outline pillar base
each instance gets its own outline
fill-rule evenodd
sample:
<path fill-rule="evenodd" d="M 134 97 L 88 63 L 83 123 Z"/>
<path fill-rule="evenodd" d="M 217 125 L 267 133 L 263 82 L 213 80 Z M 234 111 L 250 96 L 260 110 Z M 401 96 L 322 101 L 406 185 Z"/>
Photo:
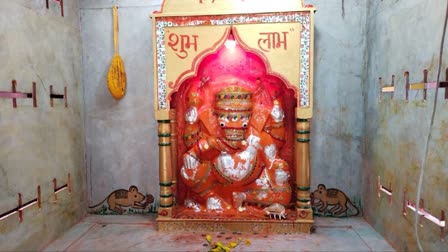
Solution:
<path fill-rule="evenodd" d="M 300 221 L 306 222 L 307 221 L 313 221 L 313 210 L 311 209 L 303 209 L 297 208 L 296 210 L 297 216 L 297 220 Z"/>

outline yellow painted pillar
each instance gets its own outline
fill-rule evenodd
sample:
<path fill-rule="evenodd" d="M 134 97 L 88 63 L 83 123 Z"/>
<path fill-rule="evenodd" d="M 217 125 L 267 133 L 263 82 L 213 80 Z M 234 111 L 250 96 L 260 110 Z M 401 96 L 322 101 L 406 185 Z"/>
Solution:
<path fill-rule="evenodd" d="M 310 195 L 310 127 L 310 123 L 309 119 L 304 119 L 296 118 L 296 128 L 295 155 L 296 177 L 296 194 L 297 198 L 296 202 L 297 220 L 305 221 L 305 222 L 309 221 L 312 222 L 313 218 L 313 214 L 311 206 Z"/>
<path fill-rule="evenodd" d="M 171 218 L 172 216 L 173 201 L 172 182 L 173 178 L 172 167 L 171 140 L 171 129 L 170 120 L 158 120 L 159 128 L 158 126 L 159 148 L 159 174 L 160 196 L 160 206 L 158 212 L 158 218 Z"/>

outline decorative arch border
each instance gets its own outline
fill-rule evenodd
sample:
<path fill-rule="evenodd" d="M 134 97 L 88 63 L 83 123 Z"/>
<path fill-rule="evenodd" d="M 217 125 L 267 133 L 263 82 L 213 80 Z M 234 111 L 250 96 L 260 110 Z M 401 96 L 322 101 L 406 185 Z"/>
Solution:
<path fill-rule="evenodd" d="M 286 12 L 284 13 L 248 14 L 228 15 L 224 16 L 219 15 L 205 16 L 176 17 L 162 16 L 155 18 L 156 36 L 156 53 L 157 79 L 158 95 L 157 93 L 158 109 L 168 109 L 168 101 L 166 77 L 166 67 L 165 44 L 164 36 L 166 27 L 188 26 L 211 25 L 228 25 L 239 24 L 262 23 L 278 23 L 297 22 L 302 24 L 303 28 L 300 35 L 301 41 L 300 49 L 301 54 L 300 59 L 301 65 L 299 89 L 299 102 L 298 106 L 302 107 L 310 107 L 310 41 L 311 37 L 310 30 L 310 12 Z"/>
<path fill-rule="evenodd" d="M 256 55 L 262 59 L 266 70 L 269 75 L 272 76 L 279 78 L 285 85 L 288 88 L 293 90 L 294 92 L 295 98 L 300 99 L 300 95 L 298 95 L 298 91 L 297 87 L 290 83 L 288 79 L 284 76 L 283 75 L 273 71 L 270 63 L 268 59 L 263 52 L 257 49 L 253 48 L 252 48 L 246 44 L 240 36 L 238 31 L 236 27 L 232 27 L 232 32 L 236 41 L 238 42 L 245 51 L 252 53 Z"/>
<path fill-rule="evenodd" d="M 166 97 L 170 97 L 173 93 L 177 92 L 179 88 L 185 80 L 189 78 L 190 77 L 194 76 L 194 74 L 198 72 L 198 69 L 203 59 L 209 55 L 215 53 L 223 46 L 231 31 L 231 27 L 227 27 L 222 37 L 215 43 L 210 47 L 203 51 L 193 59 L 192 66 L 192 68 L 186 70 L 180 74 L 179 75 L 174 83 L 169 81 L 168 85 L 172 90 L 168 96 Z"/>

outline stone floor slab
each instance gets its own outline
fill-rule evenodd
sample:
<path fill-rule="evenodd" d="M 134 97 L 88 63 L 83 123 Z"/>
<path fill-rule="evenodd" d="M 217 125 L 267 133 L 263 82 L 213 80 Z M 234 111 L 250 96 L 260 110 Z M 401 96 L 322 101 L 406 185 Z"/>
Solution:
<path fill-rule="evenodd" d="M 395 251 L 367 222 L 360 218 L 348 218 L 344 219 L 326 218 L 316 218 L 315 232 L 311 234 L 294 233 L 278 234 L 270 234 L 227 232 L 214 232 L 210 233 L 198 232 L 161 232 L 156 230 L 155 216 L 94 216 L 90 215 L 47 247 L 44 251 L 206 251 L 210 248 L 205 238 L 207 234 L 212 236 L 212 242 L 218 241 L 226 244 L 241 239 L 241 243 L 231 251 Z"/>

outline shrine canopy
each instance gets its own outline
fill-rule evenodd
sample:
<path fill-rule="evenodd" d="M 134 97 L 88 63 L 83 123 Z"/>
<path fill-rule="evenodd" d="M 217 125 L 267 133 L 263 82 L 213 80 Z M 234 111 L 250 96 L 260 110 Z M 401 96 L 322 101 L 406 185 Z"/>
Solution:
<path fill-rule="evenodd" d="M 160 12 L 154 12 L 152 16 L 153 22 L 154 77 L 155 113 L 157 120 L 168 120 L 170 108 L 171 95 L 178 91 L 184 81 L 196 77 L 200 80 L 214 79 L 220 76 L 211 76 L 210 72 L 199 77 L 198 68 L 202 61 L 209 55 L 215 54 L 219 59 L 232 59 L 231 64 L 219 64 L 220 69 L 239 64 L 250 58 L 242 57 L 240 61 L 235 55 L 239 51 L 227 46 L 227 42 L 240 45 L 242 54 L 252 53 L 262 59 L 265 65 L 265 73 L 256 77 L 261 79 L 265 76 L 275 76 L 289 88 L 294 90 L 297 101 L 296 114 L 297 118 L 311 118 L 313 99 L 312 93 L 313 87 L 313 44 L 314 38 L 313 25 L 313 17 L 315 9 L 312 5 L 303 6 L 303 0 L 164 0 Z M 232 74 L 238 74 L 253 73 L 253 69 L 249 71 L 242 71 L 243 67 Z M 229 47 L 221 55 L 216 53 L 225 47 Z"/>
<path fill-rule="evenodd" d="M 159 15 L 192 15 L 213 15 L 228 14 L 251 13 L 277 12 L 296 11 L 300 11 L 306 9 L 314 9 L 312 5 L 303 6 L 303 0 L 164 0 L 162 4 L 162 8 L 160 12 L 158 11 L 153 14 Z"/>

